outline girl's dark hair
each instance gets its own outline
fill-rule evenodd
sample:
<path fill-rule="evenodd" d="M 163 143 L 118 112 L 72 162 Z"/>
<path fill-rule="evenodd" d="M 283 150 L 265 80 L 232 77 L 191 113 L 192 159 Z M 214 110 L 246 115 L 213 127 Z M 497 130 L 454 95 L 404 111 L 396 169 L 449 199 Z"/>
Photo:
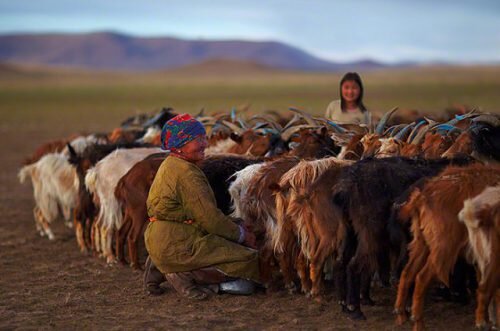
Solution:
<path fill-rule="evenodd" d="M 342 85 L 347 81 L 354 81 L 359 85 L 360 89 L 360 93 L 358 98 L 356 101 L 360 110 L 363 112 L 367 111 L 367 110 L 362 100 L 363 96 L 363 91 L 364 91 L 362 82 L 360 77 L 358 73 L 354 72 L 347 72 L 343 77 L 340 82 L 339 89 L 340 87 L 341 108 L 343 113 L 345 110 L 345 102 L 344 98 L 342 94 Z"/>

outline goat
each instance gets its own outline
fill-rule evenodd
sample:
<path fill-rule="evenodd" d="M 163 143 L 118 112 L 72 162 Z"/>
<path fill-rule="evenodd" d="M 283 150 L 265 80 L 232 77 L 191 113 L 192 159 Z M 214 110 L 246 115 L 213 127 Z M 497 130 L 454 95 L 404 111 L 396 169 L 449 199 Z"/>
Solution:
<path fill-rule="evenodd" d="M 434 133 L 428 132 L 425 137 L 421 147 L 422 153 L 422 157 L 427 159 L 431 159 L 440 158 L 443 153 L 452 145 L 453 141 L 448 135 L 443 135 L 439 133 Z"/>
<path fill-rule="evenodd" d="M 145 131 L 144 129 L 134 129 L 126 130 L 120 127 L 119 128 L 115 128 L 112 132 L 108 134 L 108 141 L 111 143 L 130 143 L 137 140 L 138 139 L 142 136 L 144 135 Z"/>
<path fill-rule="evenodd" d="M 500 139 L 500 125 L 499 125 L 493 121 L 487 122 L 480 121 L 486 117 L 487 121 L 491 116 L 481 115 L 480 117 L 476 118 L 469 128 L 461 133 L 456 139 L 454 143 L 442 154 L 442 157 L 452 158 L 458 156 L 469 155 L 479 160 L 486 162 L 496 162 L 500 161 L 500 146 L 498 142 Z"/>
<path fill-rule="evenodd" d="M 35 202 L 34 215 L 37 228 L 42 236 L 46 235 L 52 240 L 54 236 L 49 224 L 59 216 L 59 210 L 61 210 L 67 226 L 71 227 L 72 223 L 68 222 L 70 217 L 71 210 L 75 207 L 78 192 L 79 180 L 75 171 L 70 165 L 68 161 L 71 148 L 76 154 L 75 149 L 80 152 L 87 146 L 92 143 L 100 142 L 100 140 L 93 135 L 85 137 L 78 137 L 74 139 L 63 148 L 60 153 L 50 153 L 45 155 L 35 162 L 22 168 L 19 173 L 19 178 L 22 183 L 30 175 L 33 185 Z"/>
<path fill-rule="evenodd" d="M 255 156 L 264 156 L 269 150 L 271 145 L 271 141 L 274 134 L 271 132 L 264 132 L 261 130 L 248 129 L 244 130 L 233 124 L 227 123 L 237 132 L 232 132 L 227 139 L 217 141 L 215 145 L 209 147 L 205 152 L 206 155 L 212 155 L 220 153 L 229 153 L 242 155 L 247 154 Z"/>
<path fill-rule="evenodd" d="M 83 152 L 86 147 L 92 144 L 102 144 L 106 143 L 106 139 L 103 138 L 96 134 L 85 136 L 75 134 L 66 139 L 55 140 L 44 144 L 37 148 L 31 157 L 27 158 L 22 164 L 27 165 L 35 163 L 39 160 L 45 155 L 52 153 L 63 153 L 68 155 L 67 144 L 71 144 L 72 147 L 79 153 Z"/>
<path fill-rule="evenodd" d="M 99 211 L 96 222 L 94 222 L 93 227 L 95 231 L 93 238 L 97 239 L 95 248 L 98 252 L 102 252 L 108 263 L 113 263 L 115 259 L 111 249 L 112 231 L 121 227 L 123 216 L 121 211 L 121 207 L 114 194 L 114 191 L 120 178 L 128 172 L 132 166 L 150 154 L 161 152 L 160 148 L 135 148 L 131 149 L 119 149 L 108 155 L 97 163 L 94 167 L 88 170 L 85 179 L 85 184 L 90 193 L 94 195 L 94 202 L 98 202 L 99 207 Z M 99 232 L 99 236 L 95 235 Z"/>
<path fill-rule="evenodd" d="M 320 292 L 322 271 L 326 258 L 336 251 L 339 242 L 338 235 L 341 231 L 335 226 L 328 226 L 336 223 L 322 222 L 315 219 L 311 208 L 325 210 L 323 205 L 304 204 L 305 199 L 315 203 L 318 198 L 317 192 L 310 187 L 322 174 L 328 171 L 328 179 L 332 180 L 341 167 L 351 164 L 351 161 L 341 160 L 333 157 L 310 161 L 302 161 L 283 175 L 279 182 L 279 188 L 276 193 L 276 220 L 277 224 L 272 241 L 275 251 L 288 256 L 296 256 L 297 268 L 301 282 L 303 292 L 316 298 Z M 298 255 L 294 254 L 295 247 L 290 242 L 300 242 L 300 251 Z M 321 214 L 330 217 L 335 217 L 333 211 Z M 306 198 L 307 194 L 311 197 Z"/>
<path fill-rule="evenodd" d="M 128 148 L 145 147 L 149 146 L 141 143 L 117 144 L 92 144 L 87 146 L 82 152 L 76 150 L 72 147 L 73 143 L 67 146 L 68 150 L 68 162 L 75 167 L 79 182 L 78 196 L 74 210 L 74 215 L 75 233 L 80 250 L 84 252 L 92 248 L 91 227 L 97 212 L 97 208 L 94 203 L 92 195 L 85 185 L 85 176 L 88 170 L 92 167 L 99 161 L 112 152 L 120 148 Z"/>
<path fill-rule="evenodd" d="M 415 282 L 411 311 L 415 331 L 423 328 L 422 312 L 423 308 L 423 297 L 430 282 L 435 277 L 445 284 L 449 284 L 449 275 L 452 271 L 459 256 L 463 256 L 468 243 L 466 227 L 458 219 L 458 214 L 462 208 L 465 199 L 478 195 L 486 186 L 500 184 L 500 166 L 486 166 L 479 164 L 472 164 L 466 167 L 460 167 L 450 166 L 434 178 L 430 179 L 421 189 L 415 189 L 411 194 L 406 204 L 401 208 L 400 213 L 402 219 L 412 219 L 411 228 L 413 239 L 409 247 L 409 261 L 402 272 L 398 288 L 398 293 L 395 305 L 396 320 L 398 324 L 402 324 L 406 319 L 404 307 L 407 298 L 410 285 Z"/>
<path fill-rule="evenodd" d="M 341 149 L 340 153 L 338 154 L 338 158 L 340 159 L 351 160 L 360 160 L 363 153 L 363 144 L 361 143 L 361 139 L 365 136 L 361 134 L 357 134 L 357 135 L 352 136 L 348 143 L 344 146 Z"/>
<path fill-rule="evenodd" d="M 19 172 L 18 176 L 22 184 L 28 176 L 31 178 L 34 192 L 35 206 L 33 210 L 36 227 L 42 237 L 45 235 L 52 241 L 55 237 L 50 227 L 50 223 L 58 217 L 59 213 L 59 208 L 61 208 L 64 218 L 67 222 L 71 216 L 71 210 L 76 203 L 77 193 L 79 182 L 74 168 L 69 164 L 65 155 L 56 153 L 52 153 L 44 156 L 35 163 L 23 167 Z"/>
<path fill-rule="evenodd" d="M 340 148 L 336 146 L 325 126 L 314 129 L 305 129 L 299 130 L 297 138 L 292 137 L 290 142 L 296 145 L 288 154 L 290 156 L 295 156 L 302 159 L 315 158 L 322 158 L 328 156 L 332 156 L 336 155 L 340 152 Z"/>
<path fill-rule="evenodd" d="M 146 202 L 149 191 L 157 171 L 163 161 L 168 154 L 164 153 L 159 155 L 153 154 L 135 164 L 118 182 L 115 189 L 114 194 L 118 203 L 122 206 L 123 220 L 123 225 L 118 229 L 115 246 L 115 254 L 118 261 L 125 264 L 123 249 L 125 238 L 127 242 L 128 254 L 130 261 L 130 266 L 135 269 L 139 269 L 138 256 L 137 252 L 138 248 L 138 242 L 144 231 L 144 225 L 147 224 L 147 209 Z"/>
<path fill-rule="evenodd" d="M 369 133 L 369 134 L 364 135 L 360 141 L 363 147 L 363 152 L 361 156 L 361 159 L 363 159 L 375 156 L 380 148 L 382 144 L 381 140 L 381 136 L 382 135 L 378 134 Z"/>
<path fill-rule="evenodd" d="M 335 174 L 336 181 L 329 180 L 327 176 L 331 175 L 328 171 L 319 177 L 311 189 L 327 193 L 326 200 L 333 206 L 329 207 L 338 216 L 340 210 L 340 219 L 332 216 L 327 222 L 342 222 L 345 228 L 346 234 L 342 247 L 342 252 L 337 255 L 340 257 L 339 266 L 341 270 L 337 277 L 338 289 L 345 289 L 343 282 L 347 280 L 347 293 L 339 292 L 341 305 L 347 299 L 345 312 L 355 319 L 364 319 L 360 306 L 360 285 L 362 277 L 370 277 L 376 270 L 380 271 L 385 283 L 386 272 L 389 270 L 387 222 L 391 213 L 392 202 L 411 185 L 421 178 L 437 174 L 444 167 L 450 163 L 449 159 L 435 161 L 418 159 L 396 158 L 383 158 L 381 159 L 366 159 L 342 168 L 339 174 Z M 309 207 L 319 220 L 325 206 L 317 204 L 320 208 Z M 371 302 L 367 288 L 364 292 L 364 300 Z"/>
<path fill-rule="evenodd" d="M 63 139 L 59 140 L 56 140 L 45 143 L 37 148 L 34 153 L 23 161 L 23 165 L 27 165 L 35 163 L 39 160 L 45 155 L 51 153 L 59 153 L 63 151 L 69 141 L 70 140 Z"/>
<path fill-rule="evenodd" d="M 493 300 L 496 299 L 496 316 L 497 320 L 494 320 L 494 313 L 489 317 L 493 324 L 500 325 L 500 225 L 500 186 L 486 188 L 482 193 L 473 198 L 465 200 L 463 209 L 459 212 L 459 220 L 464 223 L 467 228 L 469 243 L 475 262 L 479 270 L 480 278 L 479 286 L 477 292 L 476 327 L 481 328 L 485 328 L 487 319 L 487 308 L 489 303 L 493 304 Z"/>
<path fill-rule="evenodd" d="M 233 216 L 242 218 L 247 222 L 251 222 L 250 224 L 257 238 L 257 245 L 260 251 L 261 271 L 264 284 L 269 287 L 273 287 L 272 280 L 272 267 L 274 256 L 271 243 L 272 237 L 276 227 L 276 208 L 271 185 L 278 182 L 282 175 L 298 163 L 300 159 L 293 157 L 286 157 L 260 165 L 256 165 L 246 168 L 239 172 L 235 173 L 236 178 L 229 190 L 233 201 L 234 210 Z M 291 291 L 294 287 L 293 278 L 291 272 L 289 256 L 279 255 L 278 261 L 284 277 L 285 284 Z"/>

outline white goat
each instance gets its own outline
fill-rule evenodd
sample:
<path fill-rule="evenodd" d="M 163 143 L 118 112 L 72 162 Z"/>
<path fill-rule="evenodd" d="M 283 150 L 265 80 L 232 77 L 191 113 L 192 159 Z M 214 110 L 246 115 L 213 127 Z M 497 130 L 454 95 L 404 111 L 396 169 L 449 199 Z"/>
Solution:
<path fill-rule="evenodd" d="M 110 154 L 98 162 L 93 168 L 89 169 L 85 178 L 85 184 L 94 197 L 97 206 L 99 206 L 99 213 L 93 227 L 93 232 L 94 246 L 97 251 L 102 253 L 108 263 L 115 263 L 115 258 L 111 248 L 113 231 L 121 228 L 123 219 L 121 204 L 117 200 L 114 193 L 117 184 L 121 177 L 127 173 L 135 164 L 151 154 L 163 152 L 160 148 L 134 148 L 132 149 L 119 149 Z"/>
<path fill-rule="evenodd" d="M 46 235 L 52 241 L 55 237 L 50 227 L 50 223 L 56 219 L 61 211 L 68 227 L 73 227 L 70 221 L 71 211 L 75 206 L 78 195 L 78 191 L 79 181 L 74 167 L 69 164 L 68 159 L 69 153 L 67 147 L 60 153 L 51 153 L 44 156 L 35 163 L 22 167 L 18 174 L 21 184 L 25 181 L 28 175 L 31 179 L 34 191 L 35 206 L 33 210 L 37 229 L 42 237 Z M 85 137 L 78 137 L 70 142 L 71 146 L 80 154 L 88 145 L 102 142 L 93 135 Z"/>
<path fill-rule="evenodd" d="M 55 238 L 53 233 L 50 227 L 50 223 L 57 218 L 61 209 L 65 220 L 70 224 L 71 210 L 76 204 L 79 183 L 75 168 L 68 163 L 66 156 L 60 153 L 53 153 L 43 156 L 38 162 L 22 167 L 18 174 L 21 184 L 25 181 L 28 175 L 31 179 L 34 191 L 35 206 L 33 210 L 37 229 L 41 236 L 47 235 L 51 241 Z"/>

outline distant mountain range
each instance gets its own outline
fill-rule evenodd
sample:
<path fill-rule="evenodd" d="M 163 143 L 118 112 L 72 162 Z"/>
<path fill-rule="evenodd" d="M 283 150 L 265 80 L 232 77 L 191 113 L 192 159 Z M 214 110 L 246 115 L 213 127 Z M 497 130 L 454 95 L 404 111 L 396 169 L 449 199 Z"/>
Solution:
<path fill-rule="evenodd" d="M 300 49 L 278 42 L 259 42 L 235 40 L 228 41 L 188 40 L 166 37 L 144 38 L 109 32 L 82 34 L 20 34 L 0 35 L 0 62 L 5 62 L 26 65 L 79 68 L 96 70 L 139 71 L 173 69 L 216 60 L 228 60 L 247 63 L 253 63 L 258 66 L 277 69 L 307 71 L 332 71 L 365 70 L 386 67 L 384 64 L 369 60 L 344 63 L 329 62 L 318 58 Z"/>

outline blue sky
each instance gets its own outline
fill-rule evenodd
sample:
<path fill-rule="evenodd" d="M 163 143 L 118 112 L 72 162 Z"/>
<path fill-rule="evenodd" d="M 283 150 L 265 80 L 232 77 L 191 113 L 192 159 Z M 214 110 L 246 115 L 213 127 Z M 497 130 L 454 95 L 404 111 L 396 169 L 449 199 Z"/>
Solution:
<path fill-rule="evenodd" d="M 0 34 L 19 32 L 84 32 L 110 30 L 138 36 L 170 36 L 192 39 L 233 39 L 281 41 L 300 48 L 322 58 L 337 61 L 348 61 L 369 58 L 390 63 L 400 61 L 452 61 L 462 63 L 500 63 L 500 0 L 346 0 L 342 1 L 270 0 L 243 1 L 237 0 L 196 0 L 172 1 L 152 0 L 148 1 L 130 0 L 0 0 Z"/>

